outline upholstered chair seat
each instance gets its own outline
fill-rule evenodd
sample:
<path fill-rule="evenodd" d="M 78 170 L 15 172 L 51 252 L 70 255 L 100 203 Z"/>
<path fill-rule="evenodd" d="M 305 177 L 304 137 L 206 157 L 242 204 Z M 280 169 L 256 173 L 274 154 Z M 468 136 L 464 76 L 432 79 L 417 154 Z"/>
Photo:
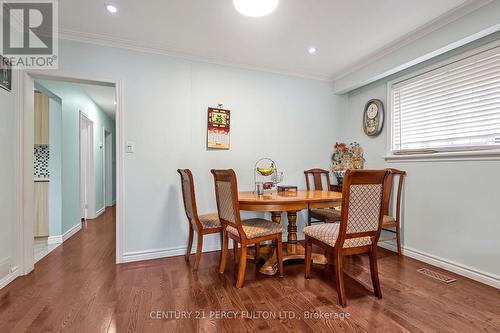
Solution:
<path fill-rule="evenodd" d="M 261 237 L 274 234 L 283 232 L 283 229 L 281 225 L 264 219 L 255 218 L 241 221 L 243 230 L 245 233 L 247 238 L 250 239 Z M 232 226 L 228 225 L 226 229 L 229 233 L 239 237 L 238 230 Z"/>
<path fill-rule="evenodd" d="M 200 223 L 202 224 L 203 229 L 216 228 L 220 228 L 221 226 L 220 219 L 219 221 L 218 213 L 207 213 L 209 214 L 204 214 L 199 216 Z"/>
<path fill-rule="evenodd" d="M 338 237 L 340 228 L 340 223 L 325 223 L 323 224 L 317 224 L 310 226 L 305 227 L 303 231 L 305 235 L 312 237 L 332 247 L 334 247 Z M 343 248 L 347 248 L 358 247 L 362 246 L 371 245 L 371 237 L 360 237 L 358 238 L 346 239 L 344 243 Z"/>
<path fill-rule="evenodd" d="M 324 209 L 310 209 L 310 215 L 311 217 L 327 223 L 331 223 L 338 222 L 341 220 L 341 211 L 333 208 L 328 208 Z"/>

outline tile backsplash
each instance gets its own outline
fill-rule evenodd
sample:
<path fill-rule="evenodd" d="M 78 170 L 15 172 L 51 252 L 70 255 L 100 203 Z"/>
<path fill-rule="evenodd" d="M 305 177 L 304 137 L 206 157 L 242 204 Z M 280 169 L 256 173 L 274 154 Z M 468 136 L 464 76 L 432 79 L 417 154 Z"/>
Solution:
<path fill-rule="evenodd" d="M 34 145 L 34 178 L 50 178 L 49 169 L 49 158 L 50 154 L 48 145 Z"/>

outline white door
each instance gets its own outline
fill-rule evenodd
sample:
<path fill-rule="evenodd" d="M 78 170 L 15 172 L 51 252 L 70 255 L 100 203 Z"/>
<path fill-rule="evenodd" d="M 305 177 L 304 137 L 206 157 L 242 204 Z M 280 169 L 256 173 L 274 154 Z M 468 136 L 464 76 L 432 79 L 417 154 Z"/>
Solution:
<path fill-rule="evenodd" d="M 94 170 L 93 163 L 93 123 L 82 113 L 80 113 L 80 196 L 81 218 L 86 219 L 93 216 L 94 214 L 91 209 L 94 206 L 92 201 L 95 196 L 95 193 L 93 185 L 93 174 Z"/>
<path fill-rule="evenodd" d="M 113 168 L 113 154 L 112 135 L 109 131 L 105 130 L 104 133 L 104 189 L 104 193 L 105 203 L 106 207 L 112 206 L 113 202 L 113 176 L 112 172 Z"/>

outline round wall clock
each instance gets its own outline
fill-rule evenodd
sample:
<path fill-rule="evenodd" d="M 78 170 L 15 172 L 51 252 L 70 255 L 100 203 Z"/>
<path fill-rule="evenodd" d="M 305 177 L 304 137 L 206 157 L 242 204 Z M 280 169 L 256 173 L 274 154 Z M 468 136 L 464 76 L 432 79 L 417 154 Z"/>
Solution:
<path fill-rule="evenodd" d="M 379 135 L 382 130 L 384 122 L 384 107 L 382 101 L 377 99 L 373 99 L 368 101 L 365 107 L 363 117 L 363 128 L 366 135 L 371 136 L 375 136 Z"/>

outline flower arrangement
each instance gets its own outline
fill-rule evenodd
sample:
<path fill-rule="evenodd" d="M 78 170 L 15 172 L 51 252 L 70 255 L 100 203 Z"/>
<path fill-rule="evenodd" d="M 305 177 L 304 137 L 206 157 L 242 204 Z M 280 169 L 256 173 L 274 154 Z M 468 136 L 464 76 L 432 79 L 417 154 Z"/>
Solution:
<path fill-rule="evenodd" d="M 334 151 L 331 158 L 332 160 L 332 169 L 335 176 L 339 185 L 342 185 L 343 175 L 344 177 L 345 170 L 352 169 L 362 169 L 365 161 L 364 156 L 364 151 L 360 144 L 356 142 L 351 143 L 348 145 L 344 143 L 339 143 L 337 142 L 334 147 Z"/>

